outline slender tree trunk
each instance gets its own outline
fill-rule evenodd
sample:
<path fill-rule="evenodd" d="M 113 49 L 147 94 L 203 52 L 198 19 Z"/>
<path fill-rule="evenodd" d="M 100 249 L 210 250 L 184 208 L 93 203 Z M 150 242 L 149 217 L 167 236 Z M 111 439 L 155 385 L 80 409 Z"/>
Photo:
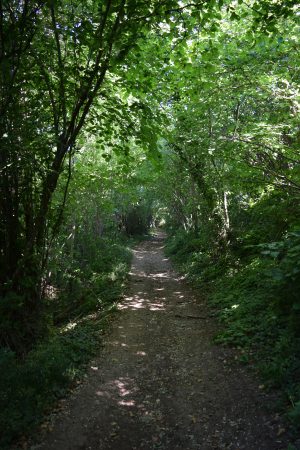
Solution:
<path fill-rule="evenodd" d="M 230 222 L 228 208 L 228 199 L 226 191 L 224 191 L 223 194 L 223 200 L 224 218 L 224 222 L 225 226 L 226 234 L 230 231 Z"/>

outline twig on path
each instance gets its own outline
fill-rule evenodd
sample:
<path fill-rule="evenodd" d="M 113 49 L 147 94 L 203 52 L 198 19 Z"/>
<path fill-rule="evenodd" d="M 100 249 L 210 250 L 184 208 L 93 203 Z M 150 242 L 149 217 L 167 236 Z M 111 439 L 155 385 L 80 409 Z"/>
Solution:
<path fill-rule="evenodd" d="M 184 315 L 174 314 L 174 317 L 178 318 L 187 319 L 203 319 L 201 320 L 207 319 L 207 316 L 200 316 L 188 315 Z"/>

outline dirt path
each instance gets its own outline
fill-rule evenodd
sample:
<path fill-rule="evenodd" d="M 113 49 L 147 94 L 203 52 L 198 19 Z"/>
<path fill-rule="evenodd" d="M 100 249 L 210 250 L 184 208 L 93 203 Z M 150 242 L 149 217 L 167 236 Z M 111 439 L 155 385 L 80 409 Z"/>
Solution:
<path fill-rule="evenodd" d="M 235 363 L 230 352 L 212 344 L 211 339 L 215 331 L 215 326 L 205 306 L 192 290 L 172 269 L 168 260 L 164 257 L 162 237 L 158 236 L 153 240 L 142 243 L 135 251 L 128 295 L 119 307 L 122 311 L 105 340 L 104 349 L 98 359 L 93 361 L 85 382 L 67 401 L 65 411 L 57 416 L 52 432 L 46 436 L 44 443 L 33 448 L 52 450 L 104 449 L 129 450 L 152 449 L 175 450 L 209 450 L 216 449 L 277 450 L 287 448 L 281 428 L 276 419 L 265 411 L 264 406 L 269 400 L 258 388 L 258 383 L 250 378 L 245 369 Z"/>

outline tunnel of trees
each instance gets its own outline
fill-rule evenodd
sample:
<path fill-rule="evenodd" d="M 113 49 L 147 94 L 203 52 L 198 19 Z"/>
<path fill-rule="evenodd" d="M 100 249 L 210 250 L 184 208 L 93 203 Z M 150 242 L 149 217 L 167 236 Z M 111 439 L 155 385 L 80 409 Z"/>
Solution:
<path fill-rule="evenodd" d="M 0 213 L 0 388 L 0 428 L 7 430 L 2 437 L 3 446 L 35 424 L 43 412 L 76 375 L 77 368 L 91 356 L 98 329 L 122 294 L 131 259 L 129 247 L 154 226 L 163 226 L 168 234 L 166 251 L 180 270 L 205 294 L 225 327 L 216 340 L 243 348 L 244 362 L 256 362 L 269 385 L 282 389 L 287 414 L 294 428 L 300 421 L 300 217 L 299 36 L 300 6 L 293 0 L 180 0 L 0 0 L 0 166 L 1 180 Z M 17 408 L 26 398 L 27 414 L 21 416 Z M 86 318 L 94 314 L 98 319 L 91 324 Z M 75 321 L 80 322 L 79 327 L 68 326 Z"/>

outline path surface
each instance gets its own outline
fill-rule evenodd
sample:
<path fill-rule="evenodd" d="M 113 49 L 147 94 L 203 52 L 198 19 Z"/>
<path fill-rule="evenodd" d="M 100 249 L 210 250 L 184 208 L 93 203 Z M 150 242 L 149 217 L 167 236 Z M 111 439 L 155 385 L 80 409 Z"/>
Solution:
<path fill-rule="evenodd" d="M 216 330 L 214 322 L 205 306 L 192 290 L 172 269 L 170 263 L 163 254 L 163 239 L 159 235 L 154 240 L 143 242 L 135 251 L 128 295 L 120 305 L 121 313 L 106 336 L 104 346 L 98 359 L 93 361 L 85 382 L 67 401 L 64 411 L 57 416 L 51 433 L 46 436 L 43 443 L 33 448 L 52 450 L 109 449 L 124 450 L 158 449 L 167 450 L 211 450 L 215 449 L 250 450 L 277 450 L 287 448 L 280 425 L 272 415 L 265 412 L 264 407 L 268 400 L 265 394 L 259 390 L 257 381 L 250 378 L 245 369 L 234 362 L 232 352 L 212 344 L 212 337 Z"/>

